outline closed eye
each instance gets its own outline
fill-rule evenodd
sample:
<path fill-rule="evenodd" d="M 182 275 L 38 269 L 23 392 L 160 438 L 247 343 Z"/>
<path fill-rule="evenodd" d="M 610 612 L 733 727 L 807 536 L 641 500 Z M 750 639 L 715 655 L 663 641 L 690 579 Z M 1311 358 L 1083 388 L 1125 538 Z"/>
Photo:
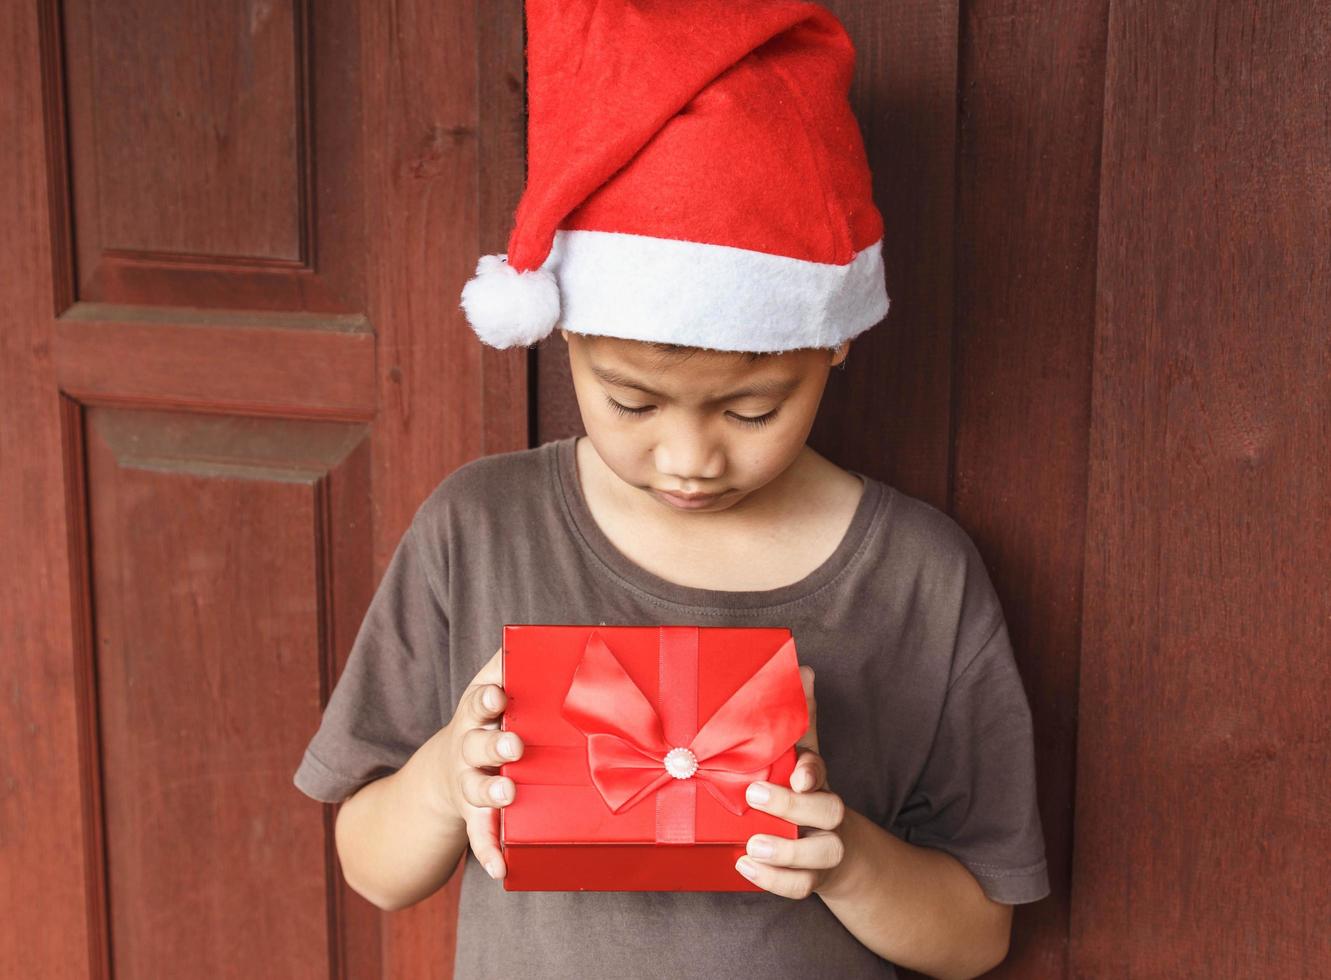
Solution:
<path fill-rule="evenodd" d="M 759 428 L 767 425 L 778 413 L 779 409 L 775 409 L 754 418 L 731 412 L 726 413 L 732 418 L 744 425 Z M 610 407 L 618 414 L 622 416 L 641 416 L 651 411 L 655 406 L 650 405 L 638 407 L 625 406 L 607 395 L 607 401 Z"/>

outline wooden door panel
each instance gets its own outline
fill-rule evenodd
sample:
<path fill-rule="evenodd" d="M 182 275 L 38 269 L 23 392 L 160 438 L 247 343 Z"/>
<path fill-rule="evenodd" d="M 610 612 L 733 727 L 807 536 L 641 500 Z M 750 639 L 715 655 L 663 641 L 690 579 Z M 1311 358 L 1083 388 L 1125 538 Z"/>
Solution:
<path fill-rule="evenodd" d="M 296 263 L 303 260 L 302 203 L 303 172 L 296 148 L 306 136 L 298 110 L 304 90 L 296 64 L 298 32 L 294 17 L 299 5 L 287 0 L 258 4 L 163 4 L 150 0 L 74 0 L 64 5 L 69 72 L 71 122 L 79 136 L 72 143 L 83 151 L 75 168 L 81 175 L 76 227 L 87 224 L 104 250 L 206 256 L 215 261 L 259 259 Z M 157 167 L 141 166 L 151 157 L 160 160 Z"/>
<path fill-rule="evenodd" d="M 62 9 L 71 214 L 80 298 L 84 301 L 256 310 L 347 312 L 364 310 L 363 217 L 359 160 L 358 24 L 355 0 L 266 0 L 260 3 L 163 3 L 158 0 L 67 0 Z"/>
<path fill-rule="evenodd" d="M 369 431 L 362 425 L 97 408 L 87 410 L 87 506 L 93 591 L 95 703 L 78 706 L 93 717 L 100 775 L 111 960 L 117 976 L 329 976 L 330 928 L 345 928 L 327 905 L 341 887 L 322 810 L 290 791 L 290 769 L 314 728 L 357 624 L 349 613 L 368 602 L 370 538 Z"/>
<path fill-rule="evenodd" d="M 125 306 L 99 303 L 74 303 L 53 324 L 54 368 L 62 392 L 84 401 L 123 401 L 246 413 L 371 420 L 376 412 L 375 335 L 364 315 L 289 314 Z"/>

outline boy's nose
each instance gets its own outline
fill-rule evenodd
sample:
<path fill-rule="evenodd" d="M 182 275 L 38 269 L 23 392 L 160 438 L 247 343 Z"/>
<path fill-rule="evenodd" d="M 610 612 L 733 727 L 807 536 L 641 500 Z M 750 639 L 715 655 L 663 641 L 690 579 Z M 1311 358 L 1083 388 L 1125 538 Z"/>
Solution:
<path fill-rule="evenodd" d="M 679 482 L 678 486 L 664 488 L 686 492 L 700 491 L 705 488 L 695 485 L 716 479 L 724 472 L 724 455 L 720 447 L 707 440 L 696 438 L 678 438 L 658 444 L 655 454 L 657 471 Z"/>

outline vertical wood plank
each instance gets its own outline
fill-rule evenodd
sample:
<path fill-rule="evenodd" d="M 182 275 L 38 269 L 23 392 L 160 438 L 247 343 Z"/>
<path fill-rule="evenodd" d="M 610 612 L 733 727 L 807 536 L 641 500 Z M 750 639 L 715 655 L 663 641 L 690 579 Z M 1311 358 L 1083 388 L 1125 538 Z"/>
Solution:
<path fill-rule="evenodd" d="M 477 256 L 505 252 L 515 214 L 525 183 L 526 147 L 525 25 L 522 0 L 476 0 L 476 47 L 479 112 L 477 171 L 479 200 Z M 482 346 L 483 451 L 487 454 L 528 447 L 534 432 L 534 403 L 527 397 L 535 366 L 535 352 L 521 349 L 501 351 Z"/>
<path fill-rule="evenodd" d="M 67 459 L 66 427 L 76 421 L 56 392 L 48 329 L 53 312 L 52 235 L 64 235 L 48 206 L 53 184 L 43 106 L 58 88 L 59 55 L 49 47 L 55 36 L 54 9 L 49 3 L 9 4 L 0 20 L 0 125 L 6 135 L 6 150 L 0 154 L 0 184 L 6 195 L 0 262 L 5 270 L 0 328 L 0 551 L 6 559 L 5 585 L 0 590 L 0 647 L 5 668 L 0 716 L 0 915 L 6 935 L 23 939 L 5 944 L 4 970 L 13 976 L 65 978 L 107 975 L 99 867 L 85 864 L 89 844 L 96 846 L 96 828 L 89 828 L 87 775 L 81 771 L 79 695 L 87 687 L 73 652 L 87 638 L 76 634 L 86 596 L 77 588 L 82 570 L 69 563 L 81 529 L 68 521 L 66 477 L 78 478 Z"/>
<path fill-rule="evenodd" d="M 1082 976 L 1331 976 L 1324 918 L 1331 901 L 1331 715 L 1331 617 L 1331 330 L 1331 177 L 1326 78 L 1331 46 L 1331 3 L 1112 3 L 1109 19 L 1078 753 L 1078 782 L 1071 932 L 1073 972 Z"/>
<path fill-rule="evenodd" d="M 457 292 L 471 271 L 478 229 L 476 8 L 465 0 L 362 5 L 367 203 L 369 313 L 378 335 L 377 368 L 380 381 L 380 413 L 375 430 L 375 564 L 377 581 L 419 504 L 447 472 L 482 452 L 481 352 L 457 308 Z M 383 977 L 447 977 L 455 949 L 445 933 L 428 925 L 456 920 L 458 883 L 456 879 L 433 896 L 407 910 L 381 917 L 384 935 L 379 968 Z"/>
<path fill-rule="evenodd" d="M 1042 823 L 1053 893 L 1046 901 L 1016 908 L 1009 956 L 993 976 L 1062 977 L 1066 968 L 1067 879 L 1071 862 L 1082 549 L 1085 527 L 1086 461 L 1095 294 L 1095 246 L 1106 0 L 1056 9 L 1049 5 L 972 0 L 962 4 L 956 247 L 957 259 L 952 492 L 949 511 L 978 544 L 1001 600 L 1033 715 Z"/>
<path fill-rule="evenodd" d="M 838 0 L 824 4 L 841 19 L 857 48 L 857 62 L 850 98 L 861 127 L 873 176 L 873 194 L 884 218 L 884 260 L 891 307 L 885 320 L 852 342 L 845 371 L 833 371 L 809 442 L 836 463 L 871 475 L 945 510 L 947 503 L 955 272 L 954 261 L 958 7 L 956 0 L 921 0 L 892 4 L 854 0 Z"/>
<path fill-rule="evenodd" d="M 527 446 L 526 352 L 484 350 L 458 306 L 462 285 L 474 274 L 477 258 L 505 239 L 521 186 L 523 159 L 513 133 L 521 128 L 521 0 L 409 0 L 391 4 L 369 3 L 362 5 L 365 123 L 369 314 L 378 335 L 379 416 L 376 424 L 374 469 L 376 582 L 419 504 L 451 470 L 478 456 Z M 384 917 L 383 976 L 414 979 L 451 976 L 460 875 L 424 902 Z"/>

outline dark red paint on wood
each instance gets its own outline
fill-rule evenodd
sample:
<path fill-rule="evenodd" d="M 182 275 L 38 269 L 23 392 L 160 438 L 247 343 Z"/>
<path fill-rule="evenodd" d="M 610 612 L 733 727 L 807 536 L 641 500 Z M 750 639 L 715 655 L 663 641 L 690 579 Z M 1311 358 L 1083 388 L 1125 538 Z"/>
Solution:
<path fill-rule="evenodd" d="M 165 975 L 185 962 L 198 973 L 426 977 L 451 974 L 458 880 L 414 908 L 384 915 L 342 883 L 331 838 L 335 810 L 300 797 L 288 778 L 387 560 L 419 503 L 445 474 L 470 459 L 582 431 L 559 336 L 528 353 L 479 346 L 456 305 L 479 254 L 503 251 L 524 179 L 522 2 L 211 4 L 202 22 L 146 0 L 112 6 L 46 0 L 17 7 L 0 32 L 0 184 L 11 197 L 0 247 L 0 541 L 12 587 L 0 591 L 7 710 L 0 712 L 0 917 L 21 941 L 3 950 L 15 976 Z M 1327 3 L 1013 5 L 995 2 L 888 4 L 835 0 L 860 54 L 852 90 L 885 219 L 889 318 L 853 344 L 845 372 L 834 372 L 810 442 L 822 453 L 947 510 L 978 542 L 1002 598 L 1033 711 L 1053 896 L 1017 910 L 1005 976 L 1321 976 L 1331 971 L 1320 915 L 1331 903 L 1328 808 L 1331 587 L 1331 371 Z"/>

